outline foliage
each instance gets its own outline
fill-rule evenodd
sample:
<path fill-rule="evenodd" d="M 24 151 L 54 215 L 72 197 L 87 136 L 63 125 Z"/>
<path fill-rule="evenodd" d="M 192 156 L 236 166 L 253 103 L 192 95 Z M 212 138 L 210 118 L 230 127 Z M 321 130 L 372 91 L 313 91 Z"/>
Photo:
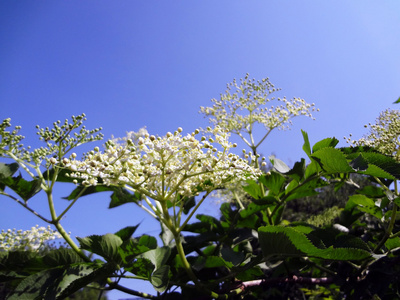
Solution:
<path fill-rule="evenodd" d="M 264 138 L 258 143 L 254 142 L 251 117 L 242 119 L 249 126 L 233 129 L 220 124 L 207 130 L 199 138 L 200 130 L 182 136 L 182 128 L 160 137 L 146 133 L 133 139 L 107 141 L 103 152 L 97 146 L 80 160 L 72 150 L 81 143 L 98 139 L 98 130 L 87 131 L 82 124 L 85 116 L 78 116 L 61 126 L 55 121 L 53 129 L 39 129 L 39 136 L 48 146 L 32 151 L 21 146 L 22 136 L 18 135 L 19 127 L 8 132 L 9 120 L 5 120 L 0 127 L 1 143 L 0 155 L 12 159 L 13 163 L 0 165 L 0 194 L 11 199 L 55 228 L 69 246 L 45 252 L 21 251 L 0 251 L 0 281 L 6 283 L 10 290 L 6 299 L 63 299 L 88 286 L 104 292 L 115 289 L 132 295 L 150 299 L 330 299 L 395 299 L 399 297 L 400 270 L 399 265 L 400 233 L 398 219 L 400 164 L 394 157 L 367 146 L 337 148 L 338 139 L 328 137 L 311 146 L 307 133 L 303 132 L 305 158 L 290 167 L 276 157 L 270 157 L 272 168 L 267 174 L 260 171 L 258 147 Z M 133 224 L 116 232 L 77 238 L 77 243 L 71 239 L 61 224 L 62 218 L 82 196 L 111 190 L 110 208 L 134 202 L 160 222 L 160 237 L 135 234 L 138 224 Z M 337 192 L 348 185 L 353 188 L 346 190 L 347 198 L 340 207 L 328 207 L 318 210 L 318 215 L 297 215 L 288 219 L 286 208 L 296 201 Z M 220 217 L 195 213 L 209 195 L 215 189 L 229 188 L 234 192 L 240 186 L 249 202 L 242 202 L 239 196 L 220 205 Z M 236 146 L 228 142 L 229 129 L 238 134 L 242 128 L 248 128 L 250 153 L 245 151 L 243 159 L 229 151 Z M 270 82 L 264 79 L 257 85 L 246 77 L 239 88 L 244 95 L 265 104 L 258 92 L 269 91 Z M 73 188 L 66 200 L 70 205 L 58 215 L 54 207 L 53 190 L 61 182 L 69 182 Z M 156 292 L 149 294 L 120 285 L 122 278 L 150 281 Z M 50 211 L 49 217 L 30 208 L 30 199 L 40 192 L 45 193 Z M 32 177 L 28 181 L 15 175 L 20 167 Z M 243 105 L 243 99 L 235 94 L 230 97 Z M 235 110 L 229 118 L 238 119 Z M 363 180 L 358 185 L 354 175 Z M 272 120 L 276 115 L 263 115 Z"/>

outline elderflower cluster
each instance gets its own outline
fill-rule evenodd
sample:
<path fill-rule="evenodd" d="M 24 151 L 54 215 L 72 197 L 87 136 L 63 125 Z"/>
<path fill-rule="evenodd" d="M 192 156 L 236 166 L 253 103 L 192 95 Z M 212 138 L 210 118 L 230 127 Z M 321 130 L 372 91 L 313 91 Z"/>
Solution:
<path fill-rule="evenodd" d="M 201 191 L 214 189 L 231 181 L 236 182 L 248 179 L 255 179 L 261 175 L 260 171 L 250 166 L 248 161 L 228 151 L 237 145 L 228 141 L 229 133 L 217 126 L 213 129 L 208 127 L 205 133 L 210 137 L 202 136 L 198 138 L 200 129 L 190 134 L 182 135 L 182 128 L 178 128 L 174 133 L 168 132 L 164 137 L 157 137 L 146 132 L 142 136 L 138 136 L 136 144 L 129 138 L 122 145 L 113 140 L 106 142 L 106 148 L 103 153 L 96 147 L 94 151 L 89 152 L 83 161 L 76 160 L 75 154 L 63 159 L 62 165 L 72 171 L 70 176 L 83 181 L 83 185 L 95 185 L 100 182 L 107 185 L 122 185 L 138 191 L 155 200 L 161 201 L 178 199 L 195 195 Z M 250 154 L 249 161 L 257 158 Z"/>
<path fill-rule="evenodd" d="M 61 236 L 58 232 L 53 230 L 48 226 L 47 228 L 36 225 L 29 230 L 23 231 L 14 229 L 2 230 L 0 234 L 0 251 L 40 251 L 45 250 L 47 246 L 49 241 L 61 238 Z"/>
<path fill-rule="evenodd" d="M 302 99 L 296 98 L 289 100 L 285 98 L 268 98 L 269 95 L 279 90 L 266 78 L 256 82 L 255 79 L 249 79 L 249 74 L 246 74 L 245 78 L 240 80 L 240 85 L 235 80 L 227 85 L 226 94 L 221 95 L 220 100 L 214 99 L 210 100 L 214 103 L 212 107 L 200 107 L 200 112 L 209 117 L 212 124 L 221 126 L 231 132 L 238 133 L 244 131 L 250 133 L 252 124 L 255 123 L 260 123 L 269 131 L 275 128 L 284 130 L 289 128 L 293 117 L 302 115 L 307 116 L 313 119 L 312 112 L 320 109 L 315 109 L 315 103 L 309 104 Z M 278 101 L 278 105 L 266 107 L 267 104 L 274 100 Z M 230 92 L 234 89 L 233 93 Z"/>
<path fill-rule="evenodd" d="M 358 140 L 352 140 L 351 135 L 347 138 L 345 137 L 346 141 L 353 146 L 367 146 L 372 147 L 384 154 L 389 155 L 395 157 L 396 160 L 400 161 L 400 111 L 388 109 L 382 112 L 381 112 L 374 125 L 370 123 L 363 127 L 369 127 L 369 134 Z"/>

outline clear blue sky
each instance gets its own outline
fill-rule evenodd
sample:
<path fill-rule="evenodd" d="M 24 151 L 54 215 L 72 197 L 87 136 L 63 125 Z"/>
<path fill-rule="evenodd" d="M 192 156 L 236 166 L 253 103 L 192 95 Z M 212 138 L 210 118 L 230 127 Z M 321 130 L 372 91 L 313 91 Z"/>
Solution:
<path fill-rule="evenodd" d="M 261 150 L 266 155 L 273 153 L 290 164 L 303 157 L 301 129 L 307 130 L 312 142 L 334 135 L 341 140 L 351 132 L 356 138 L 365 133 L 363 125 L 374 120 L 383 109 L 397 107 L 392 104 L 400 95 L 400 1 L 386 1 L 353 0 L 323 1 L 206 1 L 40 1 L 0 1 L 0 119 L 11 117 L 13 125 L 22 125 L 28 143 L 35 145 L 35 125 L 50 126 L 52 122 L 85 112 L 88 118 L 87 127 L 103 126 L 105 138 L 124 135 L 126 131 L 137 130 L 145 125 L 151 133 L 162 135 L 180 126 L 189 131 L 208 123 L 198 114 L 199 106 L 210 106 L 210 100 L 224 91 L 227 83 L 248 73 L 256 79 L 267 77 L 278 87 L 283 88 L 278 96 L 300 97 L 320 108 L 316 121 L 298 118 L 290 132 L 274 132 Z M 139 231 L 157 234 L 158 228 L 132 204 L 107 211 L 108 196 L 83 198 L 65 219 L 65 227 L 75 236 L 113 232 L 127 225 L 133 225 L 143 221 Z M 1 209 L 0 228 L 28 228 L 41 222 L 8 199 L 3 198 Z M 44 198 L 38 197 L 34 200 L 37 210 L 44 210 Z M 209 211 L 217 207 L 207 206 Z"/>

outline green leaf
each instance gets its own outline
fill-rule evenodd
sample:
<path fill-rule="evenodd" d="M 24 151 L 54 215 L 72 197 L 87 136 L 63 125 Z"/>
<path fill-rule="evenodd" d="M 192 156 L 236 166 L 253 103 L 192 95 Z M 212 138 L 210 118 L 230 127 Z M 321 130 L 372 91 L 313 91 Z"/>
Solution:
<path fill-rule="evenodd" d="M 90 251 L 103 257 L 108 261 L 116 261 L 118 257 L 119 251 L 118 253 L 118 248 L 122 245 L 123 241 L 119 236 L 112 234 L 108 234 L 104 235 L 93 235 L 83 238 L 77 238 L 81 245 L 82 249 Z"/>
<path fill-rule="evenodd" d="M 304 178 L 307 179 L 314 175 L 319 173 L 322 170 L 320 166 L 316 161 L 312 160 L 310 164 L 306 167 Z"/>
<path fill-rule="evenodd" d="M 139 240 L 139 244 L 145 246 L 150 249 L 156 249 L 158 245 L 157 244 L 157 239 L 155 237 L 147 235 L 142 235 Z"/>
<path fill-rule="evenodd" d="M 121 205 L 127 203 L 138 203 L 141 199 L 142 198 L 140 194 L 136 192 L 133 194 L 129 193 L 126 189 L 120 188 L 116 188 L 114 192 L 111 196 L 111 201 L 109 205 L 109 208 L 113 208 Z"/>
<path fill-rule="evenodd" d="M 331 148 L 323 148 L 313 153 L 312 157 L 316 159 L 321 163 L 322 167 L 328 174 L 335 173 L 345 173 L 354 172 L 353 168 L 349 164 L 345 156 L 339 149 Z"/>
<path fill-rule="evenodd" d="M 155 267 L 155 268 L 151 275 L 150 281 L 156 290 L 161 292 L 165 290 L 168 285 L 169 277 L 169 266 L 165 265 L 171 253 L 171 249 L 166 246 L 154 249 L 146 252 L 140 255 L 141 257 L 150 261 Z"/>
<path fill-rule="evenodd" d="M 112 270 L 108 270 L 107 266 L 102 266 L 98 264 L 88 263 L 80 263 L 82 264 L 71 266 L 66 268 L 56 287 L 50 291 L 48 291 L 46 295 L 48 299 L 62 299 L 68 296 L 91 283 L 102 279 L 106 279 L 108 275 L 112 274 Z"/>
<path fill-rule="evenodd" d="M 346 205 L 346 209 L 348 208 L 352 208 L 353 206 L 357 206 L 357 209 L 364 212 L 376 217 L 376 218 L 381 219 L 382 219 L 383 215 L 382 210 L 380 207 L 376 206 L 374 201 L 370 198 L 366 196 L 361 194 L 356 194 L 358 195 L 353 195 L 349 197 L 348 203 Z"/>
<path fill-rule="evenodd" d="M 293 228 L 277 226 L 267 226 L 259 228 L 259 239 L 263 254 L 265 258 L 269 258 L 271 256 L 307 256 L 333 260 L 360 260 L 365 259 L 371 256 L 369 252 L 363 249 L 344 247 L 333 247 L 325 248 L 317 247 L 316 244 L 323 245 L 323 243 L 316 243 L 316 241 L 311 242 L 309 238 L 304 233 L 300 232 Z"/>
<path fill-rule="evenodd" d="M 314 145 L 312 149 L 313 153 L 314 153 L 324 148 L 333 148 L 340 142 L 335 138 L 326 138 L 318 142 Z"/>
<path fill-rule="evenodd" d="M 16 177 L 9 177 L 1 179 L 0 182 L 11 189 L 15 192 L 25 201 L 27 201 L 35 195 L 41 190 L 41 180 L 39 179 L 35 179 L 31 181 L 27 181 L 23 179 L 21 175 L 20 175 Z"/>
<path fill-rule="evenodd" d="M 389 251 L 395 249 L 400 248 L 400 237 L 396 237 L 394 238 L 390 238 L 385 242 L 385 246 Z"/>
<path fill-rule="evenodd" d="M 257 182 L 253 180 L 246 180 L 247 186 L 243 186 L 243 190 L 249 194 L 249 195 L 255 199 L 258 199 L 263 196 L 262 190 Z"/>
<path fill-rule="evenodd" d="M 384 155 L 380 153 L 366 152 L 367 153 L 362 153 L 362 156 L 367 160 L 369 165 L 374 165 L 380 169 L 388 173 L 394 177 L 398 179 L 400 179 L 400 163 L 397 162 L 394 158 Z M 375 176 L 374 174 L 370 174 L 367 169 L 366 174 L 370 175 Z"/>
<path fill-rule="evenodd" d="M 139 224 L 135 226 L 128 226 L 122 229 L 115 233 L 115 235 L 121 238 L 123 242 L 124 241 L 125 241 L 131 238 L 131 237 L 136 230 L 140 224 Z"/>
<path fill-rule="evenodd" d="M 59 182 L 65 182 L 72 183 L 75 179 L 79 181 L 81 180 L 79 179 L 68 176 L 72 172 L 69 170 L 65 169 L 57 168 L 57 176 L 56 181 Z M 55 170 L 54 168 L 53 168 L 49 170 L 45 170 L 42 174 L 43 178 L 46 180 L 50 180 L 53 178 Z"/>
<path fill-rule="evenodd" d="M 272 171 L 271 170 L 270 174 L 265 175 L 260 178 L 260 182 L 261 181 L 263 185 L 267 187 L 269 191 L 269 194 L 277 195 L 282 191 L 286 180 L 284 176 L 278 172 Z"/>
<path fill-rule="evenodd" d="M 186 214 L 188 214 L 191 208 L 193 208 L 196 204 L 195 198 L 194 196 L 192 197 L 186 197 L 181 200 L 182 201 L 184 201 L 183 209 L 183 213 Z"/>
<path fill-rule="evenodd" d="M 62 198 L 68 200 L 73 200 L 77 198 L 75 197 L 80 197 L 88 195 L 95 193 L 107 191 L 114 191 L 116 187 L 110 186 L 99 185 L 95 186 L 86 186 L 80 185 L 74 189 L 69 196 Z"/>
<path fill-rule="evenodd" d="M 168 265 L 164 265 L 154 271 L 151 275 L 151 277 L 150 281 L 153 286 L 158 292 L 162 292 L 168 287 L 169 277 L 169 272 L 170 268 Z"/>
<path fill-rule="evenodd" d="M 360 153 L 360 155 L 349 163 L 349 164 L 354 170 L 359 171 L 364 171 L 368 169 L 368 162 Z"/>
<path fill-rule="evenodd" d="M 52 250 L 43 257 L 43 262 L 47 265 L 51 267 L 56 267 L 78 263 L 84 262 L 83 261 L 83 260 L 73 249 L 65 248 L 60 248 L 58 249 Z"/>
<path fill-rule="evenodd" d="M 16 173 L 19 167 L 18 163 L 4 164 L 6 163 L 0 163 L 0 180 L 3 178 L 10 177 Z"/>
<path fill-rule="evenodd" d="M 339 149 L 346 155 L 347 159 L 351 159 L 353 164 L 357 158 L 364 166 L 360 168 L 359 173 L 377 177 L 382 178 L 391 179 L 400 178 L 400 163 L 396 161 L 393 157 L 385 155 L 381 153 L 370 147 L 361 146 L 359 147 L 345 147 Z M 368 163 L 368 167 L 365 171 L 365 162 Z M 358 166 L 359 164 L 355 165 Z"/>
<path fill-rule="evenodd" d="M 400 96 L 399 98 L 392 104 L 396 104 L 400 103 Z"/>
<path fill-rule="evenodd" d="M 50 299 L 52 298 L 43 297 L 46 293 L 49 288 L 55 283 L 53 279 L 60 277 L 64 271 L 60 268 L 58 269 L 50 269 L 41 271 L 29 276 L 22 280 L 10 294 L 7 298 L 7 300 L 21 300 L 44 299 Z"/>
<path fill-rule="evenodd" d="M 150 250 L 146 245 L 142 245 L 137 241 L 131 239 L 122 244 L 118 250 L 124 264 L 129 264 L 139 255 L 145 252 Z"/>
<path fill-rule="evenodd" d="M 309 140 L 307 132 L 306 132 L 302 130 L 301 131 L 303 136 L 304 142 L 303 146 L 302 148 L 307 155 L 308 156 L 310 157 L 312 153 L 311 154 L 311 149 Z"/>
<path fill-rule="evenodd" d="M 209 256 L 205 257 L 201 256 L 196 259 L 195 265 L 194 263 L 193 267 L 195 270 L 199 271 L 204 268 L 210 268 L 225 267 L 232 268 L 233 264 L 229 261 L 225 261 L 221 256 Z"/>
<path fill-rule="evenodd" d="M 305 160 L 303 157 L 300 162 L 296 162 L 291 170 L 284 174 L 294 179 L 299 182 L 304 178 L 306 167 Z"/>
<path fill-rule="evenodd" d="M 155 267 L 157 269 L 164 265 L 167 261 L 168 260 L 171 253 L 171 249 L 169 247 L 165 246 L 163 247 L 162 247 L 150 250 L 142 254 L 141 253 L 141 257 L 150 260 Z"/>

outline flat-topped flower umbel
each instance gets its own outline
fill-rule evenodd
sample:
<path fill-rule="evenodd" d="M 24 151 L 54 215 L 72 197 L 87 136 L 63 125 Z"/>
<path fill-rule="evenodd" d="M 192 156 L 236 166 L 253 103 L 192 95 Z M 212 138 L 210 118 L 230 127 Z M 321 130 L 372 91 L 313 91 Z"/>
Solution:
<path fill-rule="evenodd" d="M 201 130 L 182 136 L 182 128 L 178 128 L 174 133 L 168 132 L 164 137 L 158 137 L 146 133 L 134 142 L 128 138 L 122 143 L 117 140 L 111 140 L 107 142 L 103 153 L 97 147 L 86 155 L 85 159 L 81 161 L 75 159 L 76 155 L 72 154 L 69 159 L 63 159 L 64 166 L 71 170 L 71 177 L 83 179 L 83 185 L 96 185 L 100 181 L 106 185 L 113 185 L 124 186 L 129 189 L 139 192 L 155 200 L 160 201 L 168 200 L 173 201 L 180 198 L 194 196 L 202 191 L 209 191 L 223 185 L 229 181 L 231 183 L 258 178 L 261 174 L 260 170 L 250 166 L 248 161 L 228 151 L 237 146 L 228 141 L 229 133 L 217 126 L 213 129 L 209 127 L 204 133 L 210 137 L 201 136 L 197 138 Z M 250 159 L 256 159 L 251 154 Z"/>

